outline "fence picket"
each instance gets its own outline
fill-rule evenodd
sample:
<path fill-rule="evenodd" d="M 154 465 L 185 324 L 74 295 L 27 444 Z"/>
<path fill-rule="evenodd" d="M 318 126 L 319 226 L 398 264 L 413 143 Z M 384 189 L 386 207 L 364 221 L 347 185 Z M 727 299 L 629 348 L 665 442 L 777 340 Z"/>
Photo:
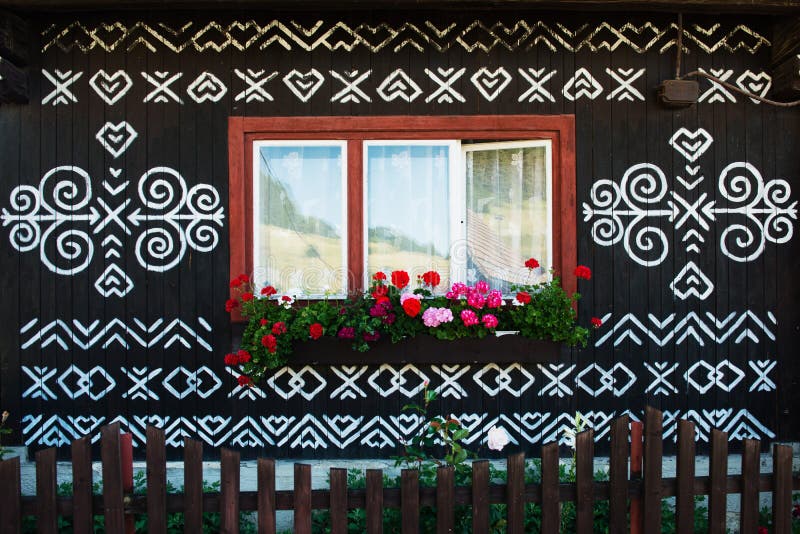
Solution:
<path fill-rule="evenodd" d="M 630 471 L 630 480 L 642 480 L 643 451 L 643 424 L 639 421 L 631 422 Z M 642 534 L 642 502 L 641 493 L 630 498 L 630 534 Z"/>
<path fill-rule="evenodd" d="M 368 534 L 381 534 L 383 531 L 383 510 L 384 506 L 383 499 L 383 474 L 381 469 L 368 469 L 366 473 L 366 529 Z"/>
<path fill-rule="evenodd" d="M 231 534 L 237 534 L 239 531 L 239 506 L 240 484 L 240 456 L 239 452 L 223 448 L 221 449 L 220 464 L 220 525 L 222 533 Z"/>
<path fill-rule="evenodd" d="M 20 460 L 18 456 L 7 460 L 0 461 L 0 534 L 18 534 L 21 530 L 21 492 L 20 469 Z"/>
<path fill-rule="evenodd" d="M 188 534 L 196 534 L 202 531 L 203 495 L 202 442 L 190 439 L 184 439 L 184 532 Z"/>
<path fill-rule="evenodd" d="M 524 478 L 525 464 L 525 458 L 524 453 L 518 453 L 508 457 L 507 462 L 507 493 L 506 497 L 507 505 L 507 532 L 510 534 L 521 534 L 524 532 L 525 490 L 525 482 Z"/>
<path fill-rule="evenodd" d="M 167 528 L 167 518 L 166 509 L 167 491 L 166 487 L 167 483 L 165 437 L 164 430 L 148 425 L 146 429 L 146 448 L 147 526 L 149 534 L 166 534 Z"/>
<path fill-rule="evenodd" d="M 50 448 L 43 450 L 37 451 L 35 455 L 36 485 L 37 532 L 41 534 L 53 534 L 57 533 L 56 468 L 56 448 Z"/>
<path fill-rule="evenodd" d="M 120 446 L 120 426 L 118 422 L 104 427 L 101 431 L 101 452 L 103 487 L 103 502 L 106 532 L 121 533 L 125 531 L 121 453 Z"/>
<path fill-rule="evenodd" d="M 758 485 L 758 481 L 760 474 L 760 441 L 751 439 L 743 439 L 742 464 L 742 489 L 740 515 L 740 532 L 756 532 L 758 525 L 758 508 L 759 502 Z"/>
<path fill-rule="evenodd" d="M 609 511 L 609 534 L 624 534 L 628 533 L 627 524 L 628 476 L 628 451 L 629 417 L 625 415 L 618 418 L 613 422 L 611 435 L 610 452 L 609 482 L 610 488 Z"/>
<path fill-rule="evenodd" d="M 791 446 L 775 444 L 773 448 L 773 494 L 772 498 L 773 514 L 773 534 L 790 534 L 792 530 L 791 520 L 792 516 L 792 450 Z"/>
<path fill-rule="evenodd" d="M 712 429 L 711 436 L 710 477 L 710 485 L 708 513 L 709 527 L 709 534 L 724 534 L 726 530 L 726 507 L 727 503 L 726 486 L 728 457 L 728 447 L 727 434 L 716 429 Z"/>
<path fill-rule="evenodd" d="M 454 525 L 455 499 L 455 491 L 454 468 L 450 466 L 437 467 L 437 494 L 436 498 L 437 516 L 437 534 L 443 534 L 453 533 Z"/>
<path fill-rule="evenodd" d="M 311 534 L 311 466 L 307 464 L 294 464 L 294 529 L 297 534 Z"/>
<path fill-rule="evenodd" d="M 330 504 L 331 534 L 347 534 L 347 502 L 348 498 L 347 491 L 347 469 L 343 468 L 331 468 L 329 473 L 330 483 Z"/>
<path fill-rule="evenodd" d="M 649 534 L 661 532 L 662 465 L 663 459 L 663 417 L 662 412 L 648 406 L 645 411 L 644 474 L 643 519 L 643 531 Z"/>
<path fill-rule="evenodd" d="M 558 443 L 549 443 L 542 446 L 541 453 L 541 491 L 542 495 L 541 506 L 542 510 L 541 529 L 542 532 L 558 532 L 560 523 L 559 500 L 559 468 Z"/>
<path fill-rule="evenodd" d="M 259 458 L 257 462 L 258 510 L 258 534 L 275 534 L 276 530 L 275 499 L 275 463 L 273 459 L 267 459 Z M 333 472 L 331 478 L 331 489 L 333 492 L 334 482 Z"/>
<path fill-rule="evenodd" d="M 576 534 L 591 534 L 593 530 L 593 505 L 594 501 L 593 488 L 593 473 L 594 435 L 593 430 L 589 429 L 582 432 L 575 436 L 576 449 Z"/>
<path fill-rule="evenodd" d="M 93 507 L 92 503 L 93 489 L 93 474 L 92 467 L 91 438 L 87 436 L 72 442 L 71 447 L 73 498 L 72 514 L 74 532 L 91 532 L 93 528 Z"/>
<path fill-rule="evenodd" d="M 417 534 L 419 531 L 419 516 L 420 512 L 419 491 L 419 471 L 414 469 L 403 469 L 401 472 L 401 510 L 402 534 Z"/>
<path fill-rule="evenodd" d="M 489 530 L 489 501 L 488 497 L 489 485 L 489 464 L 488 460 L 481 460 L 472 463 L 472 526 L 474 534 L 488 534 Z"/>
<path fill-rule="evenodd" d="M 694 530 L 694 511 L 695 507 L 694 498 L 695 458 L 695 427 L 693 423 L 682 419 L 678 424 L 677 494 L 676 499 L 676 532 L 692 534 Z"/>

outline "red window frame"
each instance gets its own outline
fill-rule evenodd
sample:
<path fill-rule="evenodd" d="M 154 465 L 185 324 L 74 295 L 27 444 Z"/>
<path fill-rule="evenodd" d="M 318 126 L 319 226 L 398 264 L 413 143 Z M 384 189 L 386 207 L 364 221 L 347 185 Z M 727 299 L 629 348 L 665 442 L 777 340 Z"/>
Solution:
<path fill-rule="evenodd" d="M 577 261 L 576 216 L 575 120 L 573 115 L 480 115 L 476 116 L 377 116 L 365 117 L 342 116 L 320 117 L 228 117 L 229 175 L 229 206 L 230 268 L 231 276 L 241 273 L 253 273 L 252 147 L 255 140 L 348 140 L 347 149 L 347 235 L 348 291 L 363 290 L 364 241 L 363 206 L 363 140 L 420 140 L 429 139 L 484 140 L 548 140 L 552 142 L 553 218 L 553 267 L 561 276 L 563 287 L 570 295 L 576 290 L 577 282 L 572 269 Z"/>

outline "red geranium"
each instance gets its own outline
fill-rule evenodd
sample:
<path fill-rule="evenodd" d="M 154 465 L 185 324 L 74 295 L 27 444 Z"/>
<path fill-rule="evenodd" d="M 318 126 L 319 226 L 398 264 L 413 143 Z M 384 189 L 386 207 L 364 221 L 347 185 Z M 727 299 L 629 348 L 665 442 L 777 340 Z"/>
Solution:
<path fill-rule="evenodd" d="M 435 271 L 428 271 L 422 275 L 422 279 L 424 283 L 432 288 L 438 286 L 441 280 L 440 275 Z"/>
<path fill-rule="evenodd" d="M 601 327 L 603 323 L 602 324 L 602 320 L 596 317 L 592 317 L 590 321 L 592 326 L 596 329 Z"/>
<path fill-rule="evenodd" d="M 286 333 L 287 329 L 285 323 L 283 322 L 276 322 L 272 327 L 272 333 L 275 335 L 280 335 Z"/>
<path fill-rule="evenodd" d="M 388 293 L 388 287 L 381 285 L 376 286 L 371 294 L 373 298 L 374 298 L 379 302 L 381 302 L 388 299 L 387 295 Z"/>
<path fill-rule="evenodd" d="M 240 387 L 241 386 L 249 386 L 253 384 L 252 380 L 249 376 L 245 375 L 240 375 L 237 380 Z"/>
<path fill-rule="evenodd" d="M 312 339 L 316 340 L 320 338 L 323 334 L 323 326 L 319 323 L 315 323 L 309 326 L 309 334 Z"/>
<path fill-rule="evenodd" d="M 391 274 L 391 281 L 394 286 L 399 289 L 402 289 L 408 285 L 410 279 L 408 273 L 405 271 L 393 271 Z"/>
<path fill-rule="evenodd" d="M 272 353 L 276 352 L 277 348 L 277 341 L 274 335 L 270 334 L 266 334 L 268 335 L 263 336 L 261 342 L 264 347 L 266 347 L 269 352 Z"/>
<path fill-rule="evenodd" d="M 230 313 L 231 311 L 239 306 L 239 303 L 237 299 L 235 299 L 231 298 L 226 301 L 226 305 L 225 306 L 226 312 Z"/>
<path fill-rule="evenodd" d="M 419 300 L 415 298 L 408 298 L 403 302 L 402 306 L 406 314 L 411 317 L 416 317 L 419 313 L 421 309 L 421 304 Z"/>
<path fill-rule="evenodd" d="M 529 293 L 524 291 L 520 291 L 522 292 L 518 292 L 516 296 L 516 300 L 522 304 L 527 304 L 531 302 L 531 297 Z"/>
<path fill-rule="evenodd" d="M 246 292 L 241 295 L 241 298 L 243 302 L 247 302 L 253 300 L 254 296 L 253 293 L 249 292 Z"/>
<path fill-rule="evenodd" d="M 251 357 L 250 353 L 243 349 L 238 351 L 236 355 L 238 360 L 238 363 L 248 363 L 251 361 Z"/>
<path fill-rule="evenodd" d="M 268 297 L 277 293 L 277 291 L 273 286 L 269 285 L 261 289 L 261 294 Z"/>
<path fill-rule="evenodd" d="M 525 261 L 525 267 L 532 270 L 533 269 L 539 268 L 540 266 L 539 262 L 535 259 L 533 258 L 529 258 L 529 259 Z"/>
<path fill-rule="evenodd" d="M 379 281 L 386 280 L 386 276 L 384 272 L 378 271 L 373 275 L 372 279 L 376 281 Z"/>
<path fill-rule="evenodd" d="M 591 271 L 589 267 L 582 265 L 578 265 L 575 269 L 574 273 L 576 277 L 588 280 L 591 279 Z"/>
<path fill-rule="evenodd" d="M 230 353 L 225 355 L 224 360 L 225 365 L 233 366 L 238 364 L 238 359 L 236 355 L 232 353 Z"/>
<path fill-rule="evenodd" d="M 268 324 L 268 320 L 264 318 L 263 317 L 260 321 L 260 325 L 263 326 L 267 326 Z"/>

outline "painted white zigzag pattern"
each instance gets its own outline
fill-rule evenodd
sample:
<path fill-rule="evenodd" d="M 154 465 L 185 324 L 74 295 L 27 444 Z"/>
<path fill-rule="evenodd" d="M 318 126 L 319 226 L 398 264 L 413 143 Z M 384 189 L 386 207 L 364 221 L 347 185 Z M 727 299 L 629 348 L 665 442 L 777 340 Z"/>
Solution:
<path fill-rule="evenodd" d="M 76 318 L 70 322 L 59 319 L 48 322 L 42 322 L 38 319 L 33 319 L 19 329 L 22 337 L 21 350 L 35 347 L 40 349 L 54 344 L 68 351 L 71 345 L 84 350 L 94 347 L 107 348 L 116 343 L 128 350 L 132 344 L 147 348 L 169 348 L 176 344 L 191 348 L 195 345 L 211 352 L 212 347 L 204 332 L 211 333 L 211 326 L 203 317 L 197 317 L 198 326 L 193 327 L 180 319 L 158 319 L 149 324 L 134 317 L 129 323 L 117 317 L 102 325 L 99 319 L 85 324 Z"/>
<path fill-rule="evenodd" d="M 767 312 L 766 317 L 760 317 L 752 311 L 748 310 L 743 312 L 732 312 L 720 318 L 709 312 L 702 314 L 693 311 L 680 319 L 674 312 L 661 320 L 651 313 L 644 318 L 638 317 L 632 313 L 628 313 L 617 319 L 613 319 L 611 313 L 602 317 L 603 329 L 610 326 L 609 330 L 600 336 L 595 343 L 596 348 L 612 342 L 615 347 L 627 340 L 642 347 L 646 339 L 661 347 L 671 343 L 678 345 L 688 341 L 692 341 L 703 347 L 707 342 L 719 344 L 731 341 L 738 345 L 747 339 L 755 343 L 761 343 L 760 334 L 773 342 L 776 338 L 771 328 L 778 322 L 772 312 Z"/>
<path fill-rule="evenodd" d="M 25 445 L 65 446 L 72 440 L 89 435 L 93 443 L 100 439 L 100 425 L 119 423 L 122 431 L 132 433 L 134 447 L 144 447 L 146 426 L 152 425 L 164 428 L 168 447 L 182 447 L 184 438 L 198 438 L 210 446 L 275 447 L 293 449 L 342 449 L 352 446 L 366 447 L 378 450 L 398 448 L 402 441 L 416 434 L 424 420 L 417 414 L 374 416 L 332 414 L 290 416 L 282 414 L 238 417 L 211 415 L 184 417 L 149 415 L 118 416 L 112 419 L 100 416 L 67 416 L 28 414 L 22 418 L 22 434 Z M 536 444 L 556 441 L 563 445 L 570 443 L 570 433 L 574 428 L 575 413 L 519 412 L 490 415 L 485 413 L 458 413 L 454 415 L 471 434 L 464 442 L 471 446 L 485 445 L 489 428 L 495 426 L 505 429 L 512 443 L 519 445 Z M 677 422 L 681 417 L 696 422 L 697 440 L 708 442 L 711 429 L 717 428 L 728 433 L 729 439 L 738 440 L 746 438 L 771 439 L 776 435 L 747 409 L 690 410 L 686 412 L 664 412 L 663 438 L 675 441 Z M 594 429 L 596 442 L 609 440 L 610 425 L 620 412 L 591 411 L 581 414 L 588 428 Z M 642 420 L 642 414 L 626 412 L 634 420 Z"/>

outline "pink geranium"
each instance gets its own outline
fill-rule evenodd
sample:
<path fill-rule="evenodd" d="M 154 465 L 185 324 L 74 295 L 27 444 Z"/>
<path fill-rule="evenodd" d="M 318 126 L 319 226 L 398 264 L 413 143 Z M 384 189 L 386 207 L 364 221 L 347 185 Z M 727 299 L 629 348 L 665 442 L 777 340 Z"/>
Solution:
<path fill-rule="evenodd" d="M 488 329 L 496 328 L 498 324 L 498 320 L 496 316 L 492 314 L 486 314 L 482 316 L 482 321 L 485 327 Z"/>
<path fill-rule="evenodd" d="M 460 315 L 464 326 L 470 327 L 468 326 L 478 325 L 479 321 L 477 314 L 471 310 L 463 310 Z"/>
<path fill-rule="evenodd" d="M 502 293 L 499 290 L 491 290 L 488 294 L 486 300 L 488 308 L 497 308 L 503 305 Z"/>

